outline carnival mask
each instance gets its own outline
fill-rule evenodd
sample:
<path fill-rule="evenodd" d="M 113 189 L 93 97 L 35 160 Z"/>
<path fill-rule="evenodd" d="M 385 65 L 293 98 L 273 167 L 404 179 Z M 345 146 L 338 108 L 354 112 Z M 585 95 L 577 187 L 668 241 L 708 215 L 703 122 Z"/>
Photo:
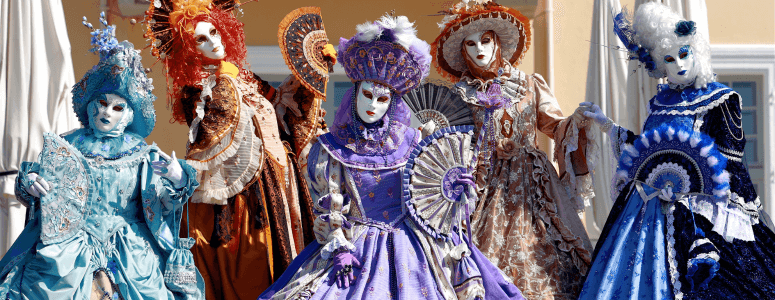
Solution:
<path fill-rule="evenodd" d="M 368 81 L 363 81 L 359 84 L 359 88 L 357 94 L 357 112 L 362 121 L 368 124 L 375 123 L 383 117 L 389 108 L 391 100 L 391 93 L 390 89 L 382 85 Z"/>
<path fill-rule="evenodd" d="M 676 46 L 669 50 L 664 57 L 664 60 L 668 81 L 673 84 L 682 85 L 687 85 L 693 83 L 697 77 L 698 69 L 695 65 L 695 60 L 691 46 L 687 45 Z"/>
<path fill-rule="evenodd" d="M 196 44 L 196 49 L 204 56 L 210 59 L 217 60 L 222 60 L 225 56 L 225 50 L 219 33 L 212 23 L 206 22 L 198 22 L 194 31 L 194 40 Z"/>
<path fill-rule="evenodd" d="M 481 31 L 468 35 L 463 42 L 466 52 L 474 63 L 481 68 L 485 68 L 489 66 L 494 59 L 495 52 L 497 46 L 494 40 L 493 33 L 490 31 Z"/>
<path fill-rule="evenodd" d="M 103 135 L 113 133 L 117 136 L 121 134 L 126 127 L 131 123 L 132 117 L 132 111 L 125 99 L 115 94 L 105 94 L 105 99 L 94 99 L 89 105 L 88 112 L 91 117 L 90 123 L 92 128 Z"/>

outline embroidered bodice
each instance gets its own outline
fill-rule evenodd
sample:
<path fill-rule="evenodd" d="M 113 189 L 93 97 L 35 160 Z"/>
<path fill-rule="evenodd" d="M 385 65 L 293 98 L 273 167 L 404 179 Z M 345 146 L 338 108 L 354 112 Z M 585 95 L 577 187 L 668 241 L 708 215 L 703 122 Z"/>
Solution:
<path fill-rule="evenodd" d="M 99 164 L 95 159 L 85 158 L 92 178 L 93 191 L 92 200 L 87 203 L 84 230 L 103 241 L 107 241 L 115 231 L 129 224 L 143 221 L 141 201 L 138 201 L 140 192 L 137 180 L 126 180 L 130 178 L 140 178 L 140 171 L 139 164 L 143 157 L 149 151 L 148 146 L 140 152 L 120 162 Z"/>
<path fill-rule="evenodd" d="M 501 77 L 501 86 L 504 96 L 508 98 L 508 104 L 496 109 L 491 109 L 489 123 L 492 127 L 489 134 L 493 134 L 497 143 L 511 142 L 515 148 L 524 148 L 533 149 L 537 148 L 536 139 L 536 130 L 543 132 L 553 138 L 558 124 L 564 119 L 557 100 L 553 97 L 546 83 L 540 75 L 536 74 L 530 76 L 517 69 L 512 69 L 509 77 Z M 488 109 L 481 104 L 477 94 L 492 84 L 492 80 L 485 83 L 478 79 L 464 78 L 456 86 L 458 91 L 473 110 L 477 128 L 483 128 L 488 118 Z"/>
<path fill-rule="evenodd" d="M 337 143 L 331 133 L 321 135 L 311 149 L 308 159 L 307 175 L 318 219 L 324 222 L 325 226 L 316 225 L 315 235 L 319 243 L 324 246 L 323 251 L 325 256 L 343 247 L 350 249 L 354 247 L 351 241 L 353 224 L 359 224 L 384 228 L 391 228 L 405 219 L 401 204 L 401 175 L 412 148 L 417 145 L 420 135 L 417 129 L 407 128 L 403 134 L 402 143 L 392 154 L 371 156 L 357 154 L 349 148 Z"/>

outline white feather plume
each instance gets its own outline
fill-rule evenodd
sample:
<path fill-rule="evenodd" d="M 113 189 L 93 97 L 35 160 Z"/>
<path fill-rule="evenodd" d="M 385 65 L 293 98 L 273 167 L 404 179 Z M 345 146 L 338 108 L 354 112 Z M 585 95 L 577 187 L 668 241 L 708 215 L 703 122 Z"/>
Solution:
<path fill-rule="evenodd" d="M 387 15 L 383 15 L 378 21 L 372 22 L 368 22 L 355 26 L 358 33 L 357 40 L 367 42 L 369 42 L 381 37 L 385 30 L 392 30 L 398 44 L 402 45 L 405 49 L 409 49 L 412 44 L 417 38 L 416 33 L 417 33 L 413 22 L 410 22 L 406 16 L 398 16 L 394 17 Z"/>

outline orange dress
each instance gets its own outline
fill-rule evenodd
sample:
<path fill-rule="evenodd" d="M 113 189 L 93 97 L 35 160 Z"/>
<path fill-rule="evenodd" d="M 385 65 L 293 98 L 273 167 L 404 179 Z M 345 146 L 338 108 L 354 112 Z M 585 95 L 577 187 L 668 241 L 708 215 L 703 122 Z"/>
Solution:
<path fill-rule="evenodd" d="M 292 260 L 314 237 L 311 224 L 313 219 L 311 201 L 304 179 L 300 174 L 295 155 L 289 143 L 282 140 L 277 124 L 274 108 L 261 92 L 274 96 L 274 90 L 258 78 L 245 79 L 244 74 L 221 72 L 204 81 L 203 88 L 185 87 L 183 93 L 185 113 L 195 139 L 187 148 L 187 161 L 197 169 L 200 186 L 194 193 L 183 216 L 188 222 L 189 228 L 182 227 L 181 236 L 187 234 L 197 240 L 192 250 L 195 261 L 205 280 L 207 299 L 255 299 L 282 273 Z M 196 118 L 195 104 L 198 99 L 207 99 L 203 116 Z"/>

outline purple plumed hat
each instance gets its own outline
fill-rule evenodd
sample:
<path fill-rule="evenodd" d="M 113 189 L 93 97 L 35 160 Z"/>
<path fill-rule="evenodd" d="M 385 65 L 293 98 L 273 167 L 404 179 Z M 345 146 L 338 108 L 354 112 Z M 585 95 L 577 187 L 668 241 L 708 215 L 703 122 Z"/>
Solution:
<path fill-rule="evenodd" d="M 379 20 L 372 23 L 364 23 L 356 27 L 358 33 L 348 40 L 341 37 L 338 52 L 338 58 L 347 75 L 353 82 L 368 81 L 380 83 L 390 88 L 400 96 L 417 87 L 424 78 L 429 74 L 431 58 L 429 44 L 416 37 L 416 30 L 406 16 L 400 16 L 394 17 L 386 15 Z"/>

